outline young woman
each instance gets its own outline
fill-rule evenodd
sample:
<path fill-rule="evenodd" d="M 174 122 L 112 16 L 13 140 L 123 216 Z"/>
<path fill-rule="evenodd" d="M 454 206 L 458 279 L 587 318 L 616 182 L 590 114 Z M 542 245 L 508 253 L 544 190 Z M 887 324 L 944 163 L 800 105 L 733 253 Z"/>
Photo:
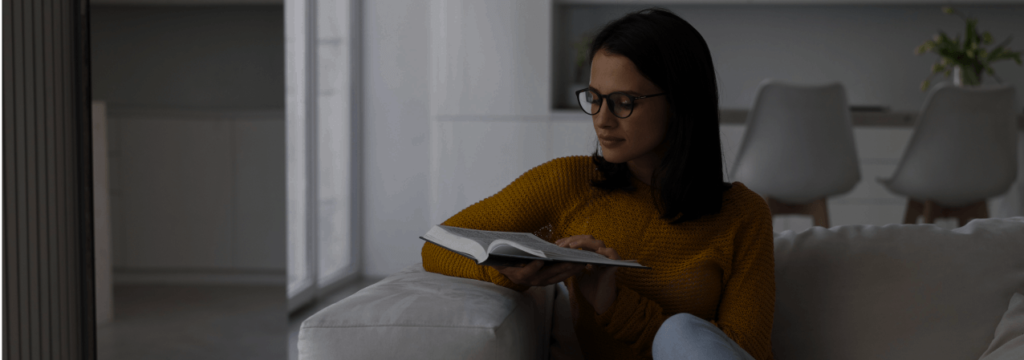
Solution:
<path fill-rule="evenodd" d="M 740 183 L 725 184 L 719 134 L 717 82 L 709 50 L 701 35 L 687 22 L 666 10 L 650 9 L 630 14 L 607 25 L 595 38 L 590 52 L 591 78 L 589 87 L 577 92 L 582 110 L 591 115 L 600 148 L 591 155 L 555 159 L 526 172 L 500 192 L 465 209 L 443 223 L 450 226 L 499 231 L 533 232 L 563 247 L 582 248 L 616 259 L 634 259 L 653 269 L 592 267 L 569 263 L 545 264 L 539 260 L 521 267 L 486 267 L 427 242 L 422 249 L 423 265 L 428 271 L 490 282 L 521 291 L 564 281 L 569 290 L 575 330 L 584 355 L 592 359 L 771 359 L 771 333 L 774 309 L 774 266 L 771 215 L 763 199 Z"/>

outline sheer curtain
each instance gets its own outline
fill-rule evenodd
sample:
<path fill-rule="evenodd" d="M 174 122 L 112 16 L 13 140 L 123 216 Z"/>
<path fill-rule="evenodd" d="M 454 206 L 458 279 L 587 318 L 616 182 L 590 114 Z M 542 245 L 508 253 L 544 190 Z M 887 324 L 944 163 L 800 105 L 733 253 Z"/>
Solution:
<path fill-rule="evenodd" d="M 358 0 L 285 0 L 286 83 L 287 195 L 288 288 L 289 310 L 296 309 L 335 287 L 342 285 L 357 276 L 359 268 L 358 246 L 359 226 L 358 195 L 360 169 L 355 150 L 359 148 L 358 107 L 358 71 Z"/>
<path fill-rule="evenodd" d="M 96 343 L 92 134 L 89 6 L 86 0 L 63 1 L 3 0 L 3 86 L 2 157 L 3 175 L 2 272 L 3 280 L 2 359 L 92 360 L 97 358 Z"/>

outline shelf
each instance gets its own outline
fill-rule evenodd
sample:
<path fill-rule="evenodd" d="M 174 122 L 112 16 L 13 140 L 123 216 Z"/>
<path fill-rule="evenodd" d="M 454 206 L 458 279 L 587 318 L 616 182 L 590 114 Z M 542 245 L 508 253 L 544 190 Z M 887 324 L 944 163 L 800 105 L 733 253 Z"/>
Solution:
<path fill-rule="evenodd" d="M 913 127 L 916 123 L 917 112 L 900 111 L 894 112 L 852 111 L 851 116 L 852 125 L 856 127 L 870 126 L 871 127 Z M 745 124 L 748 113 L 748 109 L 720 109 L 720 125 L 741 125 Z M 573 121 L 578 120 L 589 120 L 589 116 L 578 110 L 566 109 L 551 109 L 551 120 Z M 1024 131 L 1024 114 L 1017 114 L 1016 117 L 1018 128 Z"/>

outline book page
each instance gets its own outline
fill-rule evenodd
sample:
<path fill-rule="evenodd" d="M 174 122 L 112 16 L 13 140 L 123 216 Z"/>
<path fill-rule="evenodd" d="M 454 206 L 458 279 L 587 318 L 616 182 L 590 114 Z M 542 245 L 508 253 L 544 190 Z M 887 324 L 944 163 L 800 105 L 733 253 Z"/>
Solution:
<path fill-rule="evenodd" d="M 480 230 L 462 228 L 439 225 L 434 229 L 439 229 L 449 234 L 476 242 L 484 249 L 488 249 L 493 241 L 500 239 L 500 237 L 494 235 L 499 232 L 484 231 Z M 433 232 L 434 228 L 430 231 Z"/>
<path fill-rule="evenodd" d="M 644 267 L 634 260 L 612 260 L 602 255 L 592 251 L 563 248 L 539 238 L 531 233 L 487 231 L 438 225 L 426 235 L 434 233 L 434 237 L 454 237 L 467 239 L 481 246 L 484 254 L 477 255 L 476 251 L 463 251 L 471 254 L 482 262 L 486 259 L 487 253 L 504 254 L 520 253 L 524 255 L 531 255 L 552 260 L 557 260 L 587 263 L 637 267 Z M 504 247 L 512 247 L 517 249 L 498 249 Z M 467 248 L 464 241 L 460 247 Z"/>
<path fill-rule="evenodd" d="M 496 255 L 506 255 L 527 256 L 531 256 L 541 258 L 546 258 L 546 257 L 543 251 L 538 250 L 513 242 L 501 239 L 493 241 L 487 254 Z"/>
<path fill-rule="evenodd" d="M 450 250 L 464 253 L 471 256 L 476 259 L 478 263 L 484 261 L 487 257 L 486 249 L 494 239 L 483 238 L 479 238 L 475 236 L 465 236 L 460 234 L 472 235 L 473 230 L 441 226 L 434 226 L 422 237 Z"/>

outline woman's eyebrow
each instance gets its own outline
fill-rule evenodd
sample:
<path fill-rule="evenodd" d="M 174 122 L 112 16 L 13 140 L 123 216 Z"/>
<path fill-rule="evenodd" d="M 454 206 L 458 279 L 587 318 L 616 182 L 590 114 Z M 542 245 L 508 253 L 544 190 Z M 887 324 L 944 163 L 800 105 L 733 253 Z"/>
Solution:
<path fill-rule="evenodd" d="M 588 89 L 594 90 L 595 91 L 601 94 L 610 94 L 616 92 L 620 92 L 625 93 L 636 96 L 641 96 L 639 92 L 630 90 L 618 90 L 605 93 L 594 87 L 588 85 Z"/>

